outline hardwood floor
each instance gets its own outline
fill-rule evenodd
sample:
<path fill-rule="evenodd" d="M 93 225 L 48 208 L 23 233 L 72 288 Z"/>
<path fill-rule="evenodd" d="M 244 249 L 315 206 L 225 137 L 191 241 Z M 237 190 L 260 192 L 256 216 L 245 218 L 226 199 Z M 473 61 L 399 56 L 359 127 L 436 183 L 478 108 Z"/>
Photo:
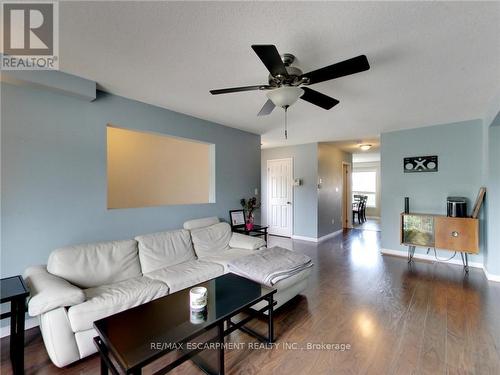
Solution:
<path fill-rule="evenodd" d="M 380 231 L 380 219 L 378 218 L 368 218 L 365 222 L 360 224 L 355 221 L 353 221 L 353 225 L 354 229 L 365 230 L 369 230 Z"/>
<path fill-rule="evenodd" d="M 271 349 L 235 349 L 226 351 L 226 374 L 498 374 L 500 370 L 500 284 L 487 281 L 482 270 L 471 268 L 469 276 L 465 276 L 460 266 L 417 261 L 409 268 L 406 259 L 379 255 L 379 232 L 373 231 L 352 230 L 330 240 L 317 244 L 272 237 L 269 242 L 302 252 L 312 257 L 315 264 L 310 286 L 305 294 L 295 299 L 276 313 L 275 327 L 278 345 Z M 99 374 L 99 361 L 96 355 L 62 369 L 55 368 L 47 357 L 38 329 L 28 331 L 26 343 L 26 374 Z M 350 344 L 350 350 L 340 351 L 321 349 L 307 350 L 306 343 L 327 343 Z M 1 372 L 6 375 L 11 373 L 8 357 L 8 339 L 2 339 Z M 177 374 L 202 374 L 192 363 L 185 363 L 171 373 Z M 242 333 L 232 333 L 225 342 L 256 343 L 254 339 Z M 306 348 L 302 350 L 285 349 L 284 343 Z M 256 321 L 252 326 L 264 329 L 264 323 Z"/>

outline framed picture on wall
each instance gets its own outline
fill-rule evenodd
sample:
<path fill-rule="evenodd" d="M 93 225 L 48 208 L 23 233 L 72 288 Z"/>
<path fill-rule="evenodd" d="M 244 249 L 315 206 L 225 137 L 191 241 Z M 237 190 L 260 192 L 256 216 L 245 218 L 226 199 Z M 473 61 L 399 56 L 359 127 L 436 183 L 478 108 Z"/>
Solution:
<path fill-rule="evenodd" d="M 438 156 L 433 154 L 432 156 L 428 156 L 406 157 L 404 158 L 403 165 L 404 173 L 408 173 L 431 172 L 438 172 Z"/>
<path fill-rule="evenodd" d="M 230 213 L 230 218 L 231 226 L 233 227 L 238 226 L 245 225 L 245 217 L 244 210 L 231 210 Z"/>

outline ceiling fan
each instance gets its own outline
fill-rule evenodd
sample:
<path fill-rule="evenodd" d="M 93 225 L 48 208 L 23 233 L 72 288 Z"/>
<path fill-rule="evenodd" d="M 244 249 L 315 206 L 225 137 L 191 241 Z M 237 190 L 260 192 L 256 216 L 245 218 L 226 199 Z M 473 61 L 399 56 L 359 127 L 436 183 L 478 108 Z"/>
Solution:
<path fill-rule="evenodd" d="M 280 56 L 275 45 L 252 45 L 252 48 L 264 64 L 270 73 L 268 79 L 268 84 L 210 90 L 210 94 L 214 95 L 246 91 L 259 90 L 267 91 L 268 99 L 257 116 L 269 115 L 277 105 L 286 111 L 288 107 L 294 104 L 299 98 L 327 110 L 338 104 L 338 100 L 314 90 L 306 86 L 368 70 L 370 67 L 365 54 L 344 61 L 321 68 L 304 74 L 301 69 L 293 65 L 295 59 L 294 55 L 287 53 Z"/>

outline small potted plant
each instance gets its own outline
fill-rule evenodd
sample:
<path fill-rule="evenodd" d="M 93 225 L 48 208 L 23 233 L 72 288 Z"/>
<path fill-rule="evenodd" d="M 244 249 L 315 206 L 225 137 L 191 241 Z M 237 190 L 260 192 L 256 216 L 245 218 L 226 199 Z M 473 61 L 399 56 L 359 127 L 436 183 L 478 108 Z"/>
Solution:
<path fill-rule="evenodd" d="M 257 203 L 257 199 L 256 197 L 252 197 L 247 199 L 243 198 L 239 201 L 244 210 L 246 210 L 247 214 L 246 221 L 246 229 L 248 230 L 252 230 L 254 226 L 254 213 L 253 215 L 254 210 L 260 208 L 260 204 Z"/>

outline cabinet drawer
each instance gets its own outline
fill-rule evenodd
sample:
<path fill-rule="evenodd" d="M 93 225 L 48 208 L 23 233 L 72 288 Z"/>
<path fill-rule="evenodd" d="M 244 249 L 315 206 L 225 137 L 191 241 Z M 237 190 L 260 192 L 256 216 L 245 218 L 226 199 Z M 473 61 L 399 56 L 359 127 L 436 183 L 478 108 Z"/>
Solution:
<path fill-rule="evenodd" d="M 437 248 L 458 251 L 463 251 L 471 253 L 479 253 L 479 237 L 478 233 L 479 227 L 479 222 L 477 219 L 467 218 L 435 217 L 435 247 Z"/>

